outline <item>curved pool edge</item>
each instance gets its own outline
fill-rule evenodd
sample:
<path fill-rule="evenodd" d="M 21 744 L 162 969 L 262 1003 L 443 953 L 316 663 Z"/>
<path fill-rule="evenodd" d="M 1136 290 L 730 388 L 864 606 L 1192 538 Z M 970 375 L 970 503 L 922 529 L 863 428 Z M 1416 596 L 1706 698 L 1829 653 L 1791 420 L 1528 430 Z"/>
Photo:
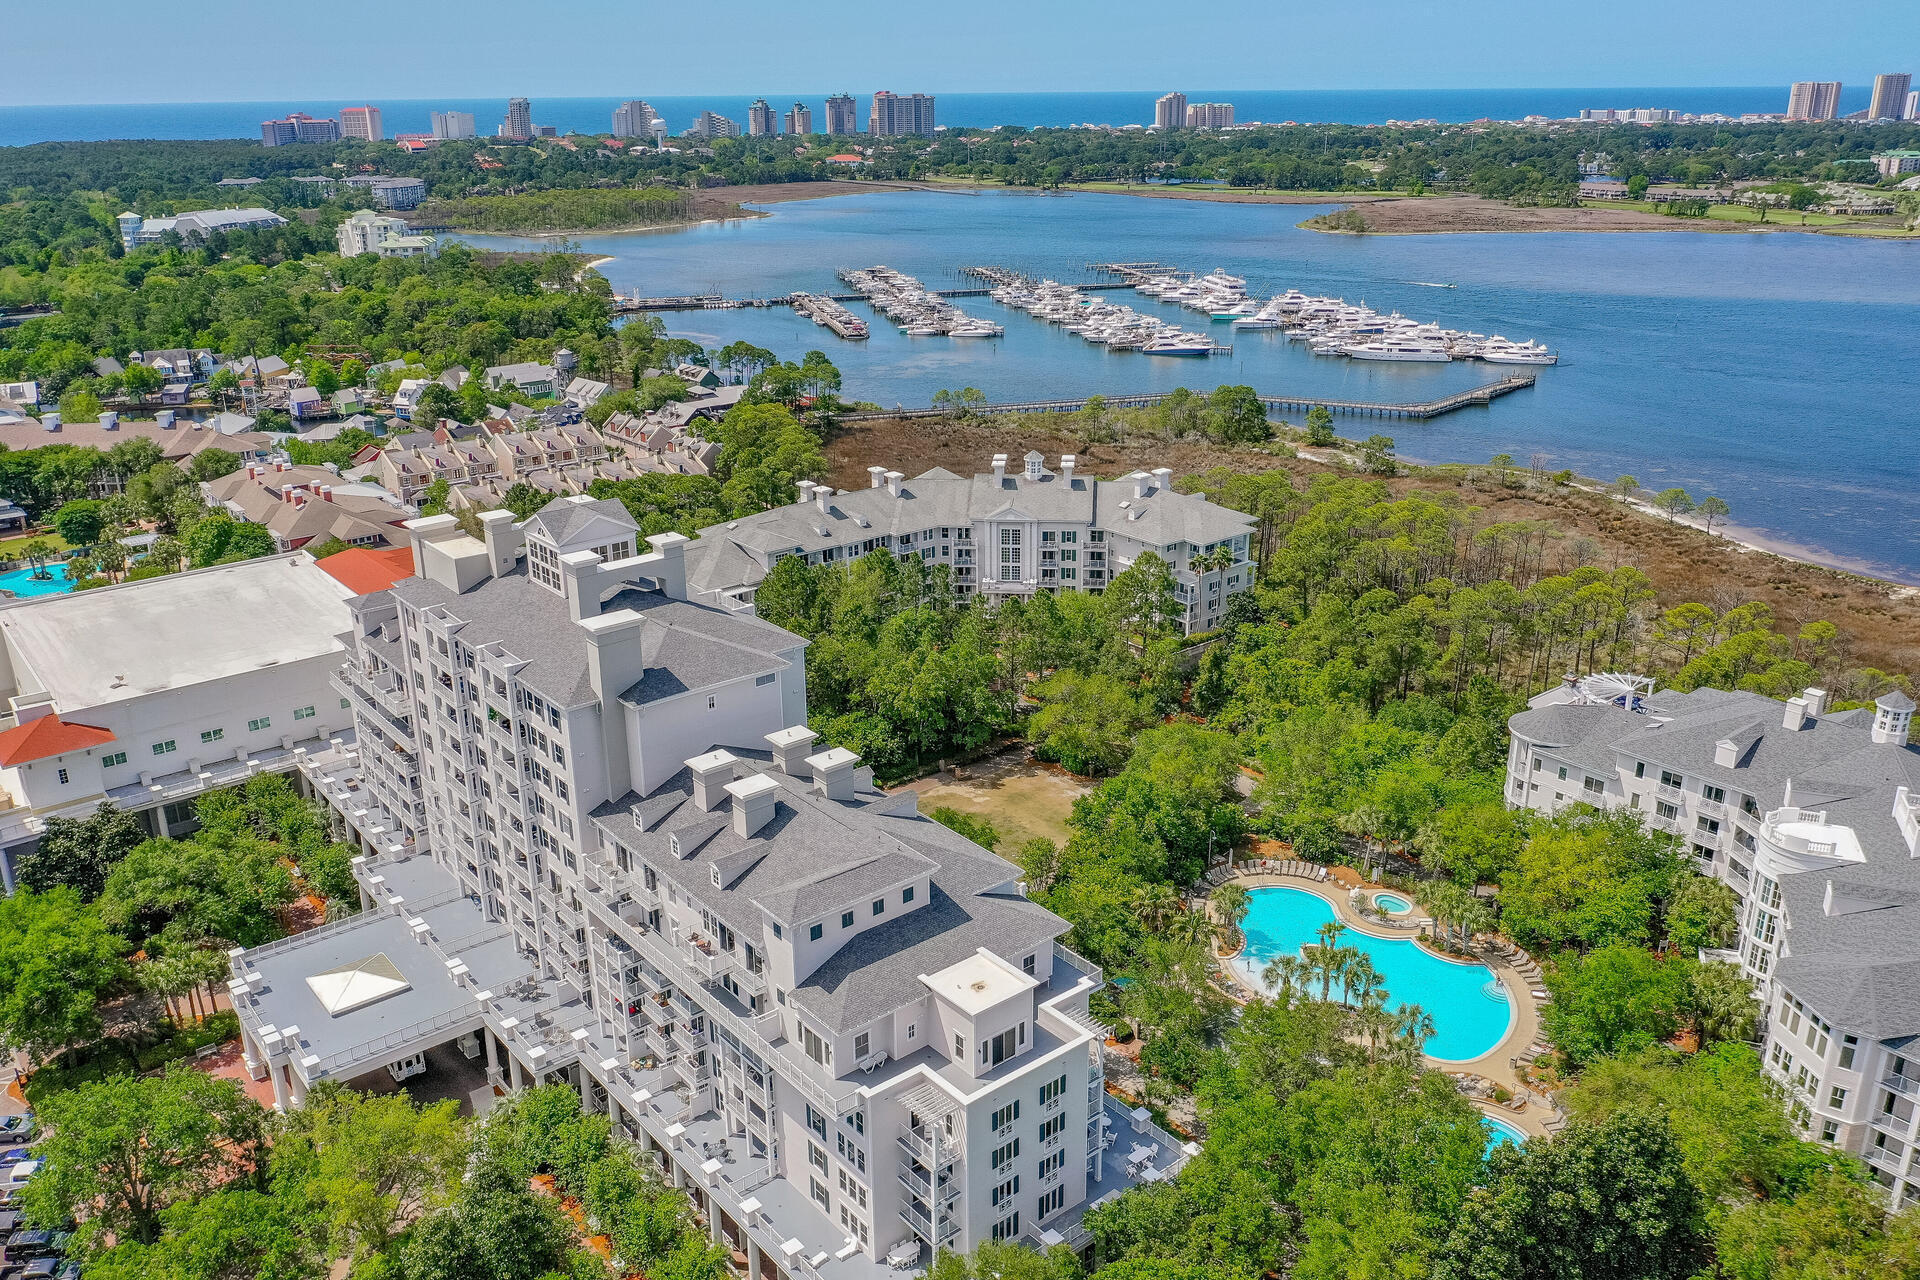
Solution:
<path fill-rule="evenodd" d="M 1507 992 L 1508 1020 L 1504 1035 L 1486 1052 L 1474 1058 L 1451 1059 L 1423 1053 L 1423 1060 L 1440 1068 L 1496 1070 L 1518 1083 L 1511 1069 L 1511 1062 L 1540 1032 L 1539 1011 L 1528 987 L 1505 960 L 1465 960 L 1441 954 L 1422 944 L 1420 951 L 1433 959 L 1488 969 Z M 1329 904 L 1335 915 L 1349 929 L 1383 941 L 1416 941 L 1403 931 L 1390 931 L 1357 917 L 1343 895 L 1328 893 L 1321 882 L 1279 872 L 1255 872 L 1241 875 L 1234 880 L 1250 890 L 1265 888 L 1287 888 L 1308 891 Z M 1265 999 L 1268 994 L 1264 983 L 1247 970 L 1246 954 L 1249 938 L 1242 927 L 1240 947 L 1221 961 L 1237 981 Z"/>

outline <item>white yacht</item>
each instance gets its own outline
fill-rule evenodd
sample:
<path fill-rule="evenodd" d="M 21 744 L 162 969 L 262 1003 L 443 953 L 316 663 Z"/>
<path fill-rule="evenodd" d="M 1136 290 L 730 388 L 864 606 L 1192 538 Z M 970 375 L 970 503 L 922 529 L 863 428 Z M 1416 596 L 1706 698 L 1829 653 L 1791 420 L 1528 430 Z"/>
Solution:
<path fill-rule="evenodd" d="M 1491 363 L 1540 365 L 1552 365 L 1557 363 L 1557 354 L 1536 341 L 1530 340 L 1523 343 L 1515 343 L 1496 334 L 1485 342 L 1478 358 Z"/>
<path fill-rule="evenodd" d="M 1446 362 L 1452 359 L 1446 348 L 1438 343 L 1426 340 L 1388 336 L 1342 348 L 1343 353 L 1351 358 L 1372 361 Z"/>
<path fill-rule="evenodd" d="M 1212 340 L 1204 335 L 1182 334 L 1157 337 L 1147 342 L 1141 349 L 1147 354 L 1184 357 L 1211 355 L 1213 348 Z"/>

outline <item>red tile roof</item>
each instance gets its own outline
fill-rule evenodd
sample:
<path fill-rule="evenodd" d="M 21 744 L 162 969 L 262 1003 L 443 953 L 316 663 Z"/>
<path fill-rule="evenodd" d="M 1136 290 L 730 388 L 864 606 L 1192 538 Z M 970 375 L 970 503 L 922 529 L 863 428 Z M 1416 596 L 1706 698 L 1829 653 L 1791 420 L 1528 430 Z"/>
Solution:
<path fill-rule="evenodd" d="M 61 755 L 112 742 L 116 739 L 112 732 L 103 728 L 60 720 L 56 714 L 48 714 L 0 733 L 0 764 L 8 767 Z"/>
<path fill-rule="evenodd" d="M 318 562 L 320 567 L 357 594 L 363 595 L 388 589 L 398 582 L 414 575 L 412 553 L 410 547 L 388 548 L 357 547 L 326 557 Z"/>

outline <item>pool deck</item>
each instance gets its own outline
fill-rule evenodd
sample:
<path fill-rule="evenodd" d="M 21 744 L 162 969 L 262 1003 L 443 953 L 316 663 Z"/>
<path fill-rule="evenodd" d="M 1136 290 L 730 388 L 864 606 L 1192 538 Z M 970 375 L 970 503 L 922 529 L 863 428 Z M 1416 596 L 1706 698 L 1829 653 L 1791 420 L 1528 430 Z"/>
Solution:
<path fill-rule="evenodd" d="M 1451 1075 L 1464 1086 L 1469 1082 L 1462 1077 L 1479 1077 L 1513 1092 L 1515 1103 L 1525 1102 L 1521 1110 L 1494 1102 L 1491 1098 L 1472 1097 L 1474 1104 L 1484 1112 L 1501 1118 L 1535 1136 L 1545 1135 L 1561 1124 L 1559 1113 L 1519 1079 L 1515 1063 L 1541 1036 L 1537 979 L 1528 979 L 1512 960 L 1488 947 L 1475 948 L 1471 962 L 1448 956 L 1431 947 L 1424 947 L 1430 955 L 1457 963 L 1480 963 L 1500 977 L 1512 1000 L 1513 1016 L 1506 1036 L 1494 1048 L 1478 1058 L 1462 1061 L 1427 1059 L 1428 1066 Z M 1324 882 L 1300 875 L 1268 871 L 1239 871 L 1229 882 L 1248 888 L 1283 887 L 1312 892 L 1330 903 L 1338 919 L 1351 930 L 1378 938 L 1407 941 L 1425 934 L 1414 927 L 1431 921 L 1417 909 L 1401 927 L 1386 926 L 1358 915 L 1350 906 L 1349 895 L 1355 885 L 1370 891 L 1395 892 L 1385 885 L 1363 883 L 1349 868 L 1326 868 L 1335 874 Z M 1222 967 L 1233 956 L 1221 956 Z"/>

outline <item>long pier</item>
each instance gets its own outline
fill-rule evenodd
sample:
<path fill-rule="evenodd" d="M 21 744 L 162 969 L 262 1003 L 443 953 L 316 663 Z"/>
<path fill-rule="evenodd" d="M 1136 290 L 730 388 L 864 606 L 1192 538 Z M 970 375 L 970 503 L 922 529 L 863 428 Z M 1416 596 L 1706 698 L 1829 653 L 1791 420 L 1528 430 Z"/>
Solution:
<path fill-rule="evenodd" d="M 1258 394 L 1257 398 L 1269 412 L 1304 412 L 1322 406 L 1332 413 L 1353 416 L 1427 420 L 1475 405 L 1485 405 L 1504 395 L 1536 385 L 1535 374 L 1510 376 L 1430 401 L 1397 403 L 1335 400 L 1309 397 Z M 975 406 L 970 412 L 983 415 L 1026 413 L 1072 413 L 1083 409 L 1091 397 L 997 403 Z M 926 408 L 842 414 L 842 421 L 894 418 L 930 418 L 950 416 L 952 409 Z M 1169 392 L 1107 395 L 1099 397 L 1106 406 L 1121 408 L 1149 408 L 1167 399 Z"/>

